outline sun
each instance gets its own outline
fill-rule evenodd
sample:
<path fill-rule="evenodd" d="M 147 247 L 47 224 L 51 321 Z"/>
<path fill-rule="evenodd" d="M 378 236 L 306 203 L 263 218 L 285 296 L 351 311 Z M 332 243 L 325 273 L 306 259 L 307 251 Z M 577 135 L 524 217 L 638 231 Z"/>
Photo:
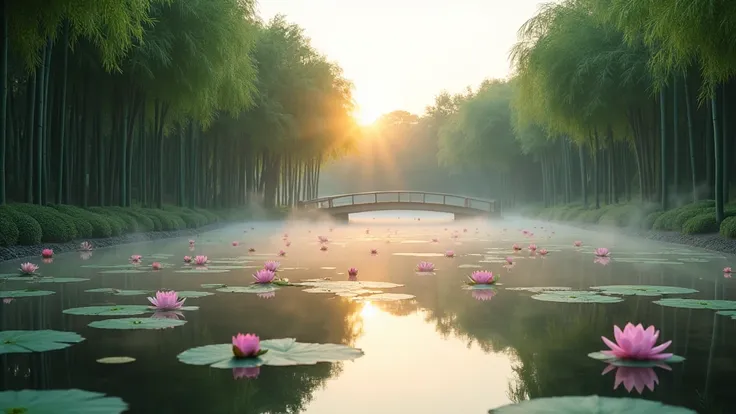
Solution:
<path fill-rule="evenodd" d="M 353 116 L 357 123 L 362 126 L 368 126 L 372 125 L 377 121 L 381 114 L 380 111 L 371 110 L 365 107 L 357 107 L 355 111 L 353 112 Z"/>

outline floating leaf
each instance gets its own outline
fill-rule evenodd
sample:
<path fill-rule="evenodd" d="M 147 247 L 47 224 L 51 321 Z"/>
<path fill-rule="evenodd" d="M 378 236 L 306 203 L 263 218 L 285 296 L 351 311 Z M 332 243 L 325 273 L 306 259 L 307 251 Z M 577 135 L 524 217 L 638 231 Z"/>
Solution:
<path fill-rule="evenodd" d="M 359 281 L 335 281 L 320 279 L 311 279 L 293 283 L 292 284 L 296 286 L 306 286 L 318 288 L 322 288 L 336 290 L 346 290 L 369 289 L 387 289 L 405 286 L 404 285 L 395 283 L 385 282 Z"/>
<path fill-rule="evenodd" d="M 280 288 L 272 284 L 254 284 L 247 286 L 228 286 L 216 289 L 218 292 L 237 293 L 257 293 L 255 294 L 274 292 Z"/>
<path fill-rule="evenodd" d="M 610 294 L 627 295 L 650 296 L 658 296 L 668 294 L 688 294 L 697 293 L 698 291 L 693 289 L 671 286 L 659 286 L 637 285 L 611 285 L 607 286 L 597 286 L 591 287 L 591 289 L 603 291 L 602 293 Z"/>
<path fill-rule="evenodd" d="M 118 414 L 126 411 L 129 407 L 122 399 L 115 397 L 108 397 L 104 394 L 75 389 L 67 390 L 32 390 L 6 391 L 0 392 L 0 412 L 4 413 L 19 414 Z"/>
<path fill-rule="evenodd" d="M 10 330 L 8 331 L 0 331 L 0 354 L 11 353 L 19 353 L 42 352 L 67 348 L 73 344 L 81 342 L 85 339 L 78 334 L 73 332 L 50 330 Z"/>
<path fill-rule="evenodd" d="M 494 414 L 545 414 L 554 413 L 577 414 L 619 414 L 623 413 L 632 414 L 698 414 L 694 411 L 683 407 L 668 406 L 656 401 L 651 401 L 642 399 L 601 397 L 595 395 L 587 396 L 538 398 L 504 406 L 488 411 Z"/>
<path fill-rule="evenodd" d="M 118 270 L 108 270 L 99 272 L 99 273 L 104 274 L 132 274 L 145 273 L 147 272 L 143 270 L 133 269 L 122 269 Z"/>
<path fill-rule="evenodd" d="M 685 299 L 676 298 L 667 298 L 652 302 L 662 306 L 668 307 L 692 309 L 728 310 L 736 310 L 736 301 L 724 300 Z"/>
<path fill-rule="evenodd" d="M 571 288 L 567 287 L 510 287 L 505 290 L 516 291 L 526 291 L 536 293 L 548 292 L 561 291 L 571 291 Z"/>
<path fill-rule="evenodd" d="M 358 290 L 334 293 L 338 296 L 345 297 L 351 297 L 368 294 L 372 294 L 383 293 L 383 292 L 379 290 L 374 290 L 360 289 Z"/>
<path fill-rule="evenodd" d="M 209 263 L 213 264 L 234 265 L 243 265 L 252 262 L 252 260 L 226 259 L 221 259 L 219 260 L 209 260 Z"/>
<path fill-rule="evenodd" d="M 532 296 L 532 299 L 543 301 L 567 303 L 614 303 L 623 302 L 622 298 L 610 296 L 599 295 L 594 292 L 564 291 L 559 292 L 545 292 Z"/>
<path fill-rule="evenodd" d="M 232 344 L 209 345 L 190 349 L 181 353 L 176 357 L 183 363 L 194 365 L 209 365 L 215 368 L 221 368 L 225 369 L 251 367 L 263 365 L 280 366 L 313 365 L 319 362 L 335 362 L 355 359 L 363 356 L 363 351 L 346 345 L 332 344 L 301 343 L 292 338 L 265 340 L 260 342 L 261 349 L 269 351 L 257 358 L 233 358 Z"/>
<path fill-rule="evenodd" d="M 71 308 L 63 310 L 63 313 L 73 315 L 111 316 L 124 316 L 137 315 L 149 313 L 151 310 L 148 305 L 112 305 L 108 306 L 95 306 Z"/>
<path fill-rule="evenodd" d="M 188 273 L 195 274 L 208 273 L 212 274 L 219 273 L 226 273 L 230 271 L 231 270 L 223 269 L 218 269 L 198 268 L 190 268 L 192 269 L 178 270 L 174 271 L 177 273 Z"/>
<path fill-rule="evenodd" d="M 41 283 L 66 283 L 81 282 L 91 280 L 86 278 L 64 277 L 44 277 L 34 280 L 34 282 Z"/>
<path fill-rule="evenodd" d="M 166 259 L 170 258 L 174 256 L 174 254 L 162 253 L 155 253 L 157 254 L 152 254 L 148 256 L 148 257 L 156 259 Z"/>
<path fill-rule="evenodd" d="M 152 291 L 144 290 L 131 290 L 108 288 L 96 288 L 92 289 L 85 290 L 85 292 L 94 293 L 104 293 L 113 294 L 119 296 L 132 296 L 152 294 Z"/>
<path fill-rule="evenodd" d="M 192 291 L 177 291 L 177 296 L 180 298 L 196 298 L 214 295 L 214 294 L 210 292 Z"/>
<path fill-rule="evenodd" d="M 686 358 L 676 355 L 664 360 L 633 360 L 621 359 L 604 354 L 600 352 L 593 352 L 588 354 L 588 357 L 608 363 L 617 366 L 639 368 L 655 367 L 664 363 L 676 363 L 684 361 Z"/>
<path fill-rule="evenodd" d="M 208 263 L 207 269 L 208 271 L 221 270 L 230 270 L 245 269 L 250 267 L 239 265 L 209 265 Z"/>
<path fill-rule="evenodd" d="M 94 328 L 124 330 L 147 329 L 164 329 L 183 325 L 187 322 L 183 320 L 164 318 L 121 318 L 117 319 L 109 319 L 91 322 L 88 326 Z"/>
<path fill-rule="evenodd" d="M 398 293 L 381 293 L 377 294 L 373 294 L 368 296 L 362 296 L 354 297 L 353 300 L 362 301 L 380 302 L 381 301 L 393 301 L 406 300 L 415 298 L 415 295 Z"/>
<path fill-rule="evenodd" d="M 225 287 L 226 287 L 228 286 L 225 284 L 214 283 L 216 284 L 203 284 L 199 285 L 203 288 L 212 289 L 214 288 L 215 289 Z"/>
<path fill-rule="evenodd" d="M 459 268 L 481 268 L 481 266 L 480 265 L 466 264 L 462 264 L 457 267 Z"/>
<path fill-rule="evenodd" d="M 134 268 L 137 266 L 132 264 L 110 265 L 94 265 L 90 264 L 88 265 L 84 265 L 80 266 L 83 268 L 102 269 L 127 269 Z"/>
<path fill-rule="evenodd" d="M 0 291 L 0 298 L 13 298 L 24 297 L 43 296 L 50 295 L 55 293 L 54 291 L 40 290 L 27 289 L 25 290 Z"/>
<path fill-rule="evenodd" d="M 729 316 L 733 319 L 736 320 L 736 311 L 720 311 L 716 313 L 719 315 L 725 316 Z"/>
<path fill-rule="evenodd" d="M 116 357 L 106 357 L 97 359 L 96 362 L 104 364 L 121 364 L 130 363 L 136 361 L 136 359 L 132 357 L 122 356 L 118 356 Z"/>

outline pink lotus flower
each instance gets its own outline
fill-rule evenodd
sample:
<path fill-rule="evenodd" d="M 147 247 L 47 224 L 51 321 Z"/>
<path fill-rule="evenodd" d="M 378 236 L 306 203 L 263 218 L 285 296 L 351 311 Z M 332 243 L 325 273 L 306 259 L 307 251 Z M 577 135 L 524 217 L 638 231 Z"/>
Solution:
<path fill-rule="evenodd" d="M 236 358 L 251 358 L 259 356 L 263 353 L 260 348 L 260 340 L 258 336 L 253 334 L 244 334 L 238 333 L 237 336 L 232 336 L 232 349 L 233 353 Z"/>
<path fill-rule="evenodd" d="M 537 248 L 538 247 L 534 244 L 530 244 L 528 247 L 528 250 L 532 252 L 536 252 Z"/>
<path fill-rule="evenodd" d="M 289 247 L 291 244 L 290 240 L 289 242 L 288 240 L 285 244 L 286 247 Z"/>
<path fill-rule="evenodd" d="M 255 283 L 262 284 L 266 284 L 270 283 L 274 280 L 275 276 L 275 272 L 271 270 L 265 269 L 260 269 L 253 274 L 254 280 L 255 278 Z"/>
<path fill-rule="evenodd" d="M 378 250 L 374 248 L 371 249 L 371 254 L 374 255 L 378 254 Z"/>
<path fill-rule="evenodd" d="M 35 274 L 39 267 L 32 263 L 29 262 L 21 264 L 20 269 L 19 269 L 22 274 L 31 275 Z"/>
<path fill-rule="evenodd" d="M 286 251 L 282 250 L 279 250 L 278 255 L 279 256 L 284 257 L 282 256 L 286 256 Z"/>
<path fill-rule="evenodd" d="M 162 267 L 161 263 L 159 262 L 153 262 L 151 266 L 153 270 L 160 270 Z"/>
<path fill-rule="evenodd" d="M 183 259 L 184 263 L 191 263 L 192 261 L 192 257 L 190 256 L 184 256 Z"/>
<path fill-rule="evenodd" d="M 726 267 L 723 269 L 723 273 L 727 274 L 731 274 L 732 272 L 732 268 L 730 267 Z"/>
<path fill-rule="evenodd" d="M 494 289 L 477 289 L 471 291 L 471 294 L 474 299 L 481 301 L 486 301 L 490 300 L 495 296 L 496 292 Z"/>
<path fill-rule="evenodd" d="M 81 251 L 91 251 L 93 248 L 92 244 L 90 242 L 86 241 L 85 241 L 81 243 L 79 249 Z"/>
<path fill-rule="evenodd" d="M 485 285 L 488 284 L 492 284 L 496 282 L 493 272 L 484 270 L 474 271 L 469 278 L 472 284 L 481 284 Z"/>
<path fill-rule="evenodd" d="M 232 246 L 236 247 L 240 244 L 239 243 L 238 241 L 232 241 Z"/>
<path fill-rule="evenodd" d="M 87 260 L 91 258 L 92 256 L 92 252 L 90 251 L 82 251 L 84 252 L 80 252 L 80 259 L 85 260 Z"/>
<path fill-rule="evenodd" d="M 258 377 L 260 373 L 260 367 L 246 367 L 242 368 L 233 368 L 233 378 L 237 380 L 239 379 L 246 378 L 254 379 Z"/>
<path fill-rule="evenodd" d="M 149 302 L 153 305 L 156 310 L 162 310 L 166 311 L 171 310 L 177 310 L 181 308 L 186 299 L 185 297 L 179 300 L 178 295 L 176 291 L 157 291 L 155 297 L 148 297 Z"/>
<path fill-rule="evenodd" d="M 142 256 L 140 255 L 131 255 L 130 257 L 130 261 L 133 263 L 140 263 L 141 259 L 142 261 Z"/>
<path fill-rule="evenodd" d="M 348 269 L 348 272 L 349 276 L 357 276 L 358 272 L 358 269 L 354 267 L 352 267 Z"/>
<path fill-rule="evenodd" d="M 609 264 L 611 260 L 609 257 L 597 257 L 594 259 L 594 263 L 599 264 L 605 266 Z"/>
<path fill-rule="evenodd" d="M 514 244 L 512 247 L 512 248 L 514 251 L 518 251 L 522 250 L 521 246 L 517 244 Z"/>
<path fill-rule="evenodd" d="M 53 249 L 49 249 L 47 248 L 42 250 L 42 257 L 45 258 L 51 258 L 53 257 L 54 253 Z"/>
<path fill-rule="evenodd" d="M 329 241 L 327 237 L 323 236 L 318 236 L 318 241 L 321 243 L 325 243 Z"/>
<path fill-rule="evenodd" d="M 546 256 L 548 254 L 548 250 L 543 248 L 538 251 L 538 253 L 542 256 Z"/>
<path fill-rule="evenodd" d="M 621 359 L 644 360 L 664 360 L 670 358 L 674 354 L 668 353 L 661 353 L 670 345 L 672 341 L 668 341 L 658 346 L 654 346 L 659 335 L 659 331 L 653 326 L 649 326 L 646 330 L 641 324 L 635 325 L 628 323 L 622 331 L 618 326 L 614 326 L 614 335 L 616 344 L 605 337 L 601 337 L 602 341 L 611 349 L 600 351 L 605 355 Z"/>
<path fill-rule="evenodd" d="M 445 257 L 452 258 L 456 257 L 454 251 L 450 250 L 449 250 L 445 252 Z"/>
<path fill-rule="evenodd" d="M 202 266 L 207 264 L 208 262 L 208 257 L 203 255 L 198 255 L 194 257 L 194 261 L 195 265 L 197 265 Z"/>
<path fill-rule="evenodd" d="M 328 249 L 329 248 L 325 245 L 322 245 L 320 248 L 321 251 L 327 251 Z"/>
<path fill-rule="evenodd" d="M 280 263 L 275 261 L 266 261 L 264 264 L 264 269 L 268 270 L 272 272 L 276 272 L 278 269 L 280 265 Z"/>
<path fill-rule="evenodd" d="M 270 292 L 258 293 L 257 296 L 258 297 L 262 299 L 270 299 L 276 296 L 276 292 L 274 291 Z"/>
<path fill-rule="evenodd" d="M 514 263 L 514 258 L 511 256 L 507 256 L 505 259 L 507 264 L 509 265 L 513 265 Z"/>
<path fill-rule="evenodd" d="M 423 261 L 417 264 L 416 271 L 421 272 L 433 272 L 435 268 L 434 264 L 430 262 Z"/>
<path fill-rule="evenodd" d="M 594 252 L 597 257 L 608 257 L 610 256 L 610 252 L 609 249 L 605 248 L 596 248 Z"/>
<path fill-rule="evenodd" d="M 574 243 L 573 243 L 575 247 L 581 247 L 582 245 L 582 241 L 574 241 Z"/>
<path fill-rule="evenodd" d="M 625 389 L 630 392 L 634 389 L 641 395 L 647 387 L 652 392 L 658 383 L 658 376 L 652 367 L 618 367 L 614 365 L 608 365 L 603 371 L 601 375 L 604 375 L 616 369 L 615 380 L 613 389 L 616 389 L 623 383 Z M 664 363 L 660 367 L 668 370 L 672 369 Z"/>
<path fill-rule="evenodd" d="M 254 248 L 250 248 L 249 247 L 248 252 L 252 252 L 251 253 L 256 251 L 256 249 Z"/>

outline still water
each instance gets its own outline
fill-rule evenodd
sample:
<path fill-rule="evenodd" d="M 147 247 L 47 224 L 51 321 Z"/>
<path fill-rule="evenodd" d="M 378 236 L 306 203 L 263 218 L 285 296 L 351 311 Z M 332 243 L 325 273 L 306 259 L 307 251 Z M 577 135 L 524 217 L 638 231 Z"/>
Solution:
<path fill-rule="evenodd" d="M 76 332 L 87 339 L 66 349 L 32 354 L 3 354 L 0 389 L 85 389 L 123 398 L 134 413 L 240 413 L 373 414 L 377 413 L 480 414 L 506 404 L 531 398 L 580 395 L 625 396 L 655 400 L 705 413 L 736 413 L 732 390 L 736 366 L 736 322 L 711 310 L 670 308 L 651 303 L 660 297 L 626 296 L 621 303 L 559 303 L 534 300 L 531 293 L 507 288 L 553 286 L 583 290 L 602 285 L 629 284 L 688 287 L 699 291 L 686 297 L 736 300 L 736 281 L 725 277 L 721 269 L 736 263 L 735 257 L 696 249 L 524 220 L 454 222 L 442 214 L 384 212 L 357 216 L 348 224 L 293 222 L 244 223 L 197 236 L 193 252 L 184 238 L 119 246 L 94 251 L 90 257 L 74 253 L 57 255 L 50 264 L 34 258 L 43 276 L 89 278 L 83 282 L 36 284 L 38 289 L 55 291 L 53 295 L 5 300 L 0 307 L 0 330 L 51 329 Z M 347 344 L 364 350 L 364 356 L 353 361 L 306 366 L 262 367 L 257 378 L 235 378 L 231 370 L 182 364 L 176 355 L 192 347 L 229 342 L 235 333 L 257 333 L 262 339 L 295 338 L 300 342 Z M 200 309 L 182 313 L 186 324 L 168 330 L 110 330 L 87 327 L 90 322 L 112 317 L 67 315 L 63 309 L 104 304 L 147 304 L 146 295 L 122 296 L 84 291 L 97 288 L 154 291 L 158 289 L 213 292 L 210 296 L 186 299 Z M 283 287 L 273 294 L 223 293 L 200 286 L 209 283 L 245 286 L 265 260 L 280 260 L 282 276 L 294 281 L 315 278 L 347 279 L 347 268 L 358 267 L 360 281 L 385 281 L 405 285 L 385 292 L 414 294 L 415 299 L 383 302 L 359 301 L 329 293 L 305 293 L 303 287 Z M 607 365 L 586 355 L 605 348 L 600 336 L 612 337 L 614 324 L 621 326 L 630 321 L 658 327 L 661 341 L 673 340 L 670 351 L 687 359 L 668 370 L 658 368 L 620 374 L 617 389 L 616 368 L 602 374 Z M 464 281 L 472 270 L 489 269 L 503 278 L 493 295 L 464 289 Z M 219 273 L 181 273 L 183 255 L 206 254 Z M 124 267 L 133 254 L 143 255 L 142 273 L 119 273 Z M 613 259 L 607 264 L 594 262 L 593 248 L 610 247 Z M 434 274 L 416 274 L 414 269 L 419 261 L 432 261 L 437 268 Z M 96 362 L 102 357 L 135 357 L 135 362 L 111 365 Z M 4 281 L 1 291 L 29 288 L 23 281 Z M 0 274 L 14 273 L 21 261 L 0 263 Z M 546 257 L 528 254 L 530 242 L 550 251 Z M 329 238 L 328 251 L 320 251 L 319 234 Z M 161 271 L 148 270 L 153 260 L 165 264 Z M 514 256 L 514 267 L 504 267 L 505 256 Z M 630 380 L 643 391 L 625 389 Z M 445 250 L 454 250 L 456 258 L 444 258 Z M 584 242 L 581 248 L 572 247 L 575 239 Z M 525 248 L 513 254 L 514 242 Z M 280 248 L 288 254 L 277 258 Z"/>

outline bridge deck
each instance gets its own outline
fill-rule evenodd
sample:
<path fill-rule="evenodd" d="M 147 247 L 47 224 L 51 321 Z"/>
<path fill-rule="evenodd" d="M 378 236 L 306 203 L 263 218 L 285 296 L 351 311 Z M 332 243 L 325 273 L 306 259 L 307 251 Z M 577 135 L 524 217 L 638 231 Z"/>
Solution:
<path fill-rule="evenodd" d="M 378 191 L 371 192 L 336 195 L 301 202 L 300 207 L 309 210 L 319 209 L 328 212 L 353 213 L 361 211 L 370 211 L 374 209 L 389 209 L 395 207 L 399 209 L 415 209 L 420 210 L 425 209 L 433 211 L 445 211 L 449 213 L 476 215 L 484 214 L 489 215 L 494 215 L 498 213 L 495 201 L 443 193 L 411 191 Z"/>

